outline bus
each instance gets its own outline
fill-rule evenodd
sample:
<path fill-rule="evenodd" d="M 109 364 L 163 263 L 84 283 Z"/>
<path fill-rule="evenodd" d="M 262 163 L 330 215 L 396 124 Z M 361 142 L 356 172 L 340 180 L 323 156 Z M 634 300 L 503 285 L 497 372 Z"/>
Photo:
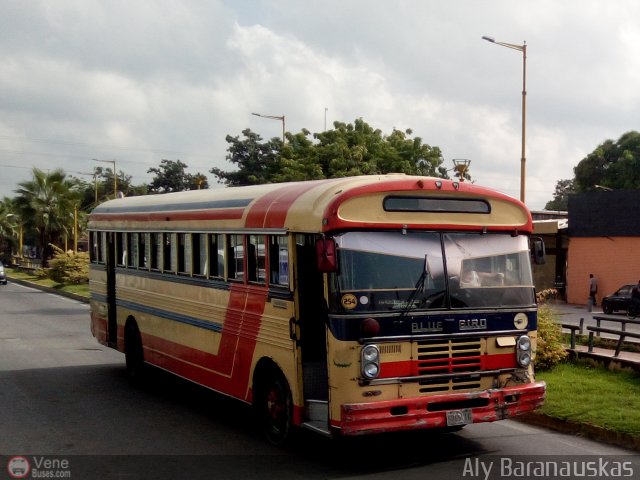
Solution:
<path fill-rule="evenodd" d="M 532 217 L 522 202 L 491 189 L 447 179 L 390 174 L 214 189 L 114 199 L 95 207 L 90 217 L 90 309 L 92 334 L 100 343 L 124 352 L 127 372 L 135 378 L 151 365 L 254 406 L 258 421 L 271 443 L 284 443 L 293 427 L 304 427 L 329 436 L 347 436 L 416 429 L 458 429 L 472 423 L 491 422 L 523 414 L 543 405 L 546 383 L 534 380 L 534 361 L 537 343 L 537 307 L 531 264 L 544 259 L 539 244 L 532 237 Z"/>

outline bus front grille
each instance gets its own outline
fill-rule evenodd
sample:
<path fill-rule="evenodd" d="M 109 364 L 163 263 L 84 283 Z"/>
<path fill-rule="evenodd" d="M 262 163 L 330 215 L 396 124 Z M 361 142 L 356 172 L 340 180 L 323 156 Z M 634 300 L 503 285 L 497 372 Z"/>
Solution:
<path fill-rule="evenodd" d="M 422 340 L 417 342 L 415 355 L 417 366 L 417 374 L 422 377 L 419 382 L 421 393 L 428 393 L 474 389 L 480 388 L 480 378 L 482 346 L 480 338 L 467 338 L 463 339 L 433 340 Z M 429 376 L 435 377 L 431 380 Z"/>

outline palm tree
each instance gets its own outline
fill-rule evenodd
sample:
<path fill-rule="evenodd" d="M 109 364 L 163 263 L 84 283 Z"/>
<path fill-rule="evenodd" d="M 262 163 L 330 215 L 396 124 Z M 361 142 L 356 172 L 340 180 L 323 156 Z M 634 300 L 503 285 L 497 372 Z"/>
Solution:
<path fill-rule="evenodd" d="M 67 179 L 63 169 L 56 169 L 48 174 L 34 167 L 32 180 L 19 183 L 15 200 L 16 205 L 21 217 L 25 220 L 25 228 L 37 233 L 44 267 L 52 251 L 50 244 L 61 246 L 61 237 L 73 231 L 73 224 L 74 206 L 79 203 L 79 194 L 76 187 L 78 182 Z"/>
<path fill-rule="evenodd" d="M 14 202 L 10 198 L 6 197 L 0 202 L 0 257 L 10 257 L 18 232 L 18 216 L 15 210 Z"/>

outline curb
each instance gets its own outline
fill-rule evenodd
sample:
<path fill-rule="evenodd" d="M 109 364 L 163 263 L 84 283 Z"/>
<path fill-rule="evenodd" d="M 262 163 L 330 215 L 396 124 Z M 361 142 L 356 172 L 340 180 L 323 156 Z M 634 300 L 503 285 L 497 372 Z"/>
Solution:
<path fill-rule="evenodd" d="M 65 297 L 84 303 L 89 303 L 90 299 L 84 296 L 72 293 L 62 291 L 55 288 L 46 286 L 20 279 L 17 279 L 7 275 L 7 279 L 12 282 L 20 285 L 40 290 L 45 292 L 54 294 Z"/>
<path fill-rule="evenodd" d="M 580 423 L 570 420 L 554 418 L 537 412 L 531 412 L 511 419 L 521 422 L 550 429 L 556 431 L 581 437 L 612 445 L 637 451 L 640 451 L 640 437 L 614 431 L 588 424 Z"/>

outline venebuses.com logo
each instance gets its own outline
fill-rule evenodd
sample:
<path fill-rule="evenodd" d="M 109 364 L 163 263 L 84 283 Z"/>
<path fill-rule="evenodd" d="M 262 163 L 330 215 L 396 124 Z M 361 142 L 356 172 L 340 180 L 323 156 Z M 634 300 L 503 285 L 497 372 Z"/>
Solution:
<path fill-rule="evenodd" d="M 66 458 L 39 456 L 14 456 L 9 458 L 6 469 L 10 477 L 14 479 L 37 478 L 49 478 L 64 479 L 71 478 L 70 461 Z"/>
<path fill-rule="evenodd" d="M 12 478 L 19 479 L 26 478 L 30 471 L 31 467 L 28 459 L 22 456 L 15 456 L 10 458 L 7 464 L 7 469 L 8 473 Z"/>

